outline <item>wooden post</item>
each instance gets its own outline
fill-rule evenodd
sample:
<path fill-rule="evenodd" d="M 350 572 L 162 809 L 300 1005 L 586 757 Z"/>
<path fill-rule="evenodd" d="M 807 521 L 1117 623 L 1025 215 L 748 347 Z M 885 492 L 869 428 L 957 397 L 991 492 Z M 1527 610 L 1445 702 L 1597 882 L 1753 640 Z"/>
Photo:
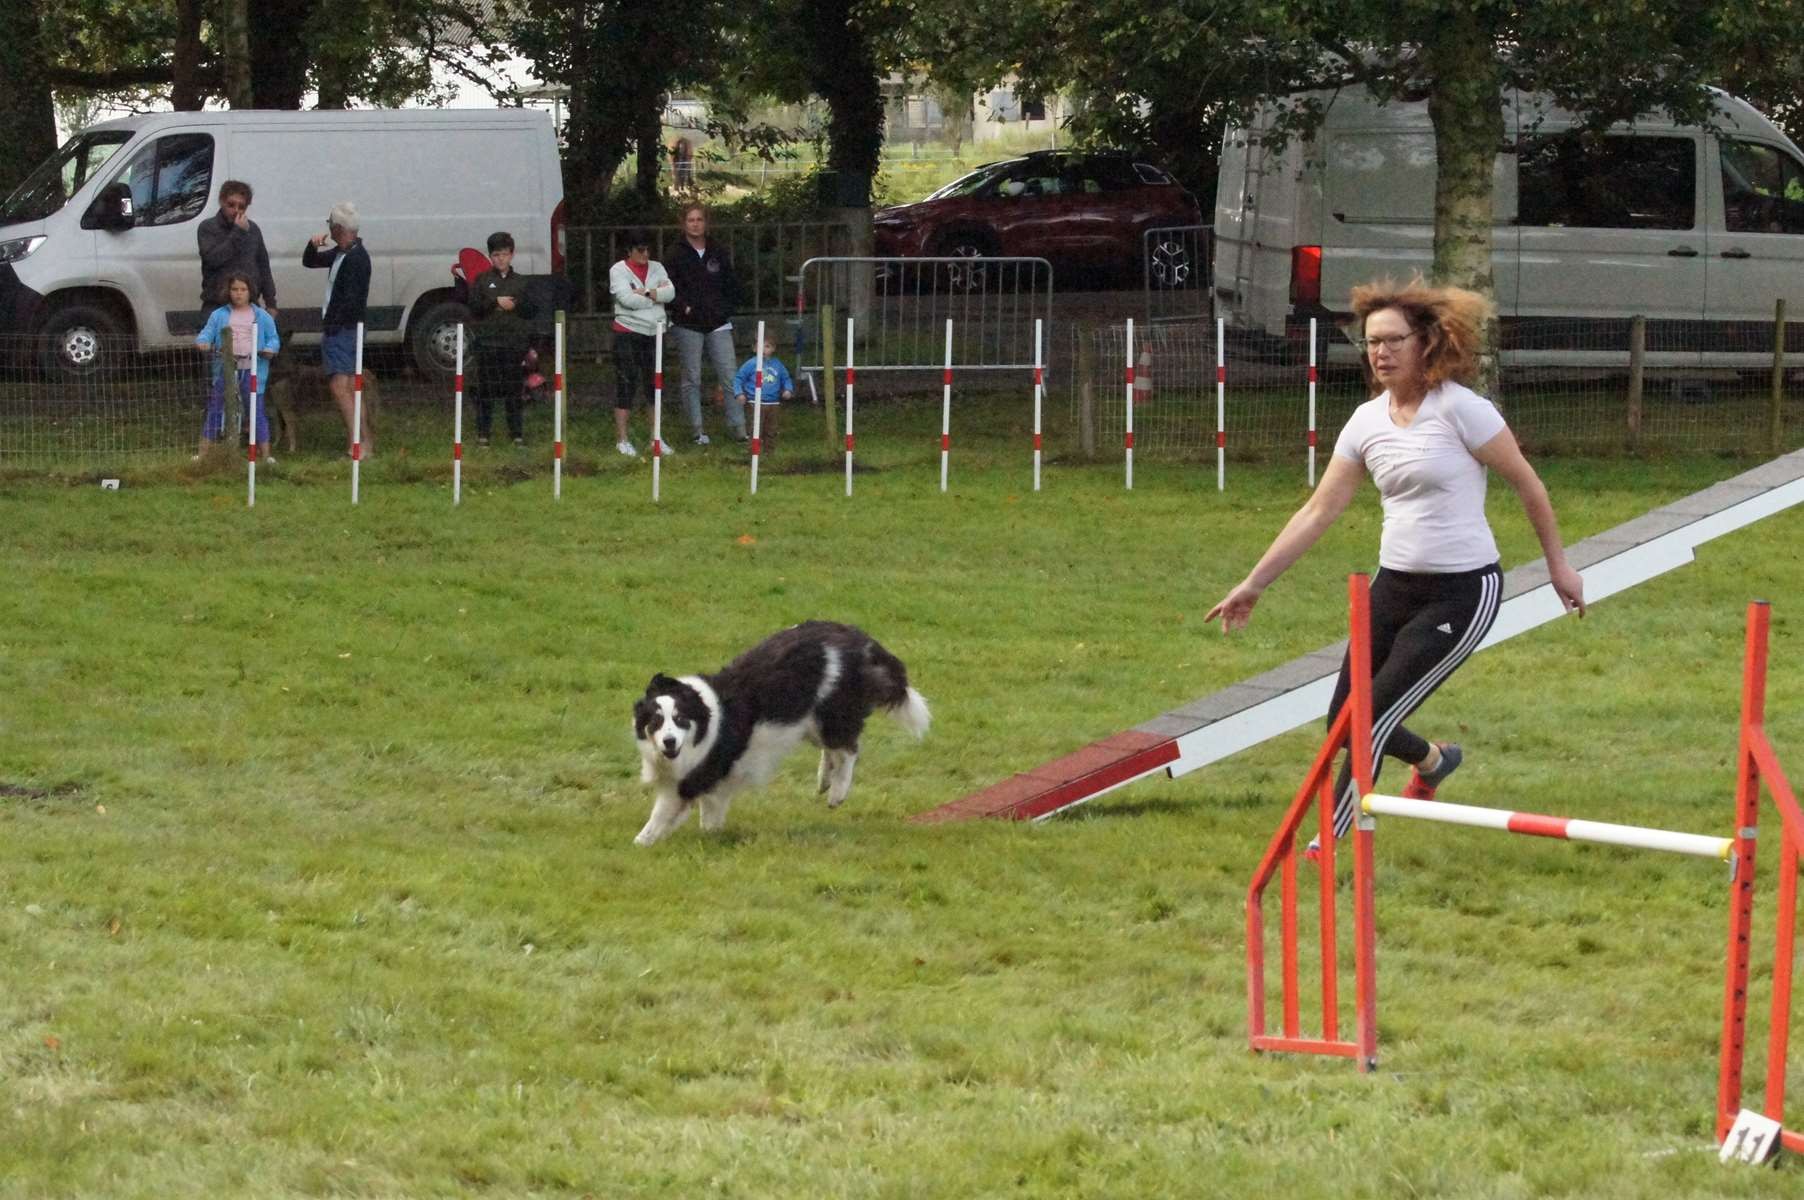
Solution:
<path fill-rule="evenodd" d="M 1786 299 L 1780 296 L 1775 304 L 1774 351 L 1771 380 L 1769 419 L 1769 453 L 1776 456 L 1783 451 L 1783 413 L 1786 337 Z"/>
<path fill-rule="evenodd" d="M 835 318 L 836 306 L 830 302 L 820 305 L 820 326 L 823 390 L 823 403 L 825 410 L 825 437 L 829 449 L 834 448 L 837 441 L 836 392 L 836 325 Z"/>
<path fill-rule="evenodd" d="M 1640 446 L 1643 417 L 1644 362 L 1645 356 L 1645 317 L 1639 315 L 1632 318 L 1629 351 L 1630 355 L 1627 403 L 1628 442 L 1630 450 L 1638 450 Z"/>
<path fill-rule="evenodd" d="M 1080 450 L 1085 459 L 1094 459 L 1096 452 L 1096 426 L 1094 384 L 1095 360 L 1095 340 L 1093 327 L 1073 325 L 1077 341 L 1076 372 L 1079 383 L 1080 409 Z"/>

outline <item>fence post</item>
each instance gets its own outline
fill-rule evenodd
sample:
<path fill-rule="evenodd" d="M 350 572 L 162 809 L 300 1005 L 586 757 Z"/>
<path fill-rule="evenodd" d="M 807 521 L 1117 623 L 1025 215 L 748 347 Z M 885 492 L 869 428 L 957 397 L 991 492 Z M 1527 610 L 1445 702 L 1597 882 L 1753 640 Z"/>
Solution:
<path fill-rule="evenodd" d="M 1643 418 L 1644 362 L 1645 354 L 1645 317 L 1638 315 L 1632 319 L 1630 331 L 1629 360 L 1629 374 L 1627 400 L 1628 441 L 1630 450 L 1639 450 Z"/>
<path fill-rule="evenodd" d="M 1786 299 L 1780 296 L 1775 302 L 1774 353 L 1771 380 L 1769 419 L 1769 453 L 1776 456 L 1783 451 L 1783 412 L 1786 336 Z"/>
<path fill-rule="evenodd" d="M 1094 459 L 1096 451 L 1096 428 L 1094 382 L 1095 360 L 1095 340 L 1089 327 L 1073 325 L 1074 335 L 1077 339 L 1076 372 L 1079 383 L 1080 413 L 1080 450 L 1085 459 Z"/>
<path fill-rule="evenodd" d="M 820 324 L 822 373 L 826 414 L 825 426 L 827 441 L 830 449 L 836 440 L 836 353 L 835 304 L 823 303 L 820 307 Z"/>

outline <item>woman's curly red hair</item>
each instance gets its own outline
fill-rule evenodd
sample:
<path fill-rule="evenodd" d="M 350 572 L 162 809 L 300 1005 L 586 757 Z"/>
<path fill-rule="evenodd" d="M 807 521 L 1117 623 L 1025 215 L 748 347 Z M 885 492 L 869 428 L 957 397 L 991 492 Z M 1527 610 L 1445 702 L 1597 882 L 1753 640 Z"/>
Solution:
<path fill-rule="evenodd" d="M 1495 316 L 1495 305 L 1483 295 L 1463 288 L 1430 286 L 1419 275 L 1404 285 L 1387 278 L 1354 288 L 1350 296 L 1353 319 L 1347 329 L 1355 336 L 1362 336 L 1369 315 L 1385 309 L 1395 309 L 1404 315 L 1411 328 L 1424 333 L 1423 370 L 1427 387 L 1432 388 L 1449 380 L 1469 384 L 1477 377 L 1485 324 Z M 1370 393 L 1375 395 L 1383 390 L 1372 371 L 1369 357 L 1362 356 L 1362 366 Z"/>

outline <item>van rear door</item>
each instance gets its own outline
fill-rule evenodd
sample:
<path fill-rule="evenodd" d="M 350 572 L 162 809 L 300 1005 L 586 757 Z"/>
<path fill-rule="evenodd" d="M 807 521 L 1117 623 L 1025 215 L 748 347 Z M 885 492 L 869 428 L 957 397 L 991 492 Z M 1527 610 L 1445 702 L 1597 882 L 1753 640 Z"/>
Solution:
<path fill-rule="evenodd" d="M 1787 300 L 1789 321 L 1804 316 L 1804 164 L 1787 148 L 1761 141 L 1726 136 L 1711 140 L 1715 187 L 1711 190 L 1713 240 L 1706 260 L 1707 288 L 1706 312 L 1711 325 L 1710 350 L 1770 356 L 1773 344 L 1772 325 L 1777 299 Z"/>
<path fill-rule="evenodd" d="M 1538 352 L 1626 351 L 1630 318 L 1646 316 L 1649 365 L 1686 365 L 1695 361 L 1702 328 L 1707 218 L 1699 201 L 1705 147 L 1699 131 L 1678 129 L 1644 133 L 1528 132 L 1518 142 L 1520 264 L 1517 329 Z"/>

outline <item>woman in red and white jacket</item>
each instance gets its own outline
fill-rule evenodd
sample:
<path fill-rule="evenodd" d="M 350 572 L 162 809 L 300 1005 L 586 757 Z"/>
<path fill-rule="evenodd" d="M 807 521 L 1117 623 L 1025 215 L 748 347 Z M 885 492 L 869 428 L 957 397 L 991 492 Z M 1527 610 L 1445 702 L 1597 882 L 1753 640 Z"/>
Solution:
<path fill-rule="evenodd" d="M 662 265 L 651 259 L 651 236 L 644 230 L 633 230 L 626 236 L 627 256 L 610 268 L 609 285 L 614 302 L 613 347 L 616 378 L 615 418 L 618 438 L 616 450 L 625 457 L 637 457 L 637 451 L 628 435 L 628 419 L 638 397 L 650 400 L 653 380 L 655 336 L 666 323 L 665 305 L 675 297 L 675 289 Z"/>

